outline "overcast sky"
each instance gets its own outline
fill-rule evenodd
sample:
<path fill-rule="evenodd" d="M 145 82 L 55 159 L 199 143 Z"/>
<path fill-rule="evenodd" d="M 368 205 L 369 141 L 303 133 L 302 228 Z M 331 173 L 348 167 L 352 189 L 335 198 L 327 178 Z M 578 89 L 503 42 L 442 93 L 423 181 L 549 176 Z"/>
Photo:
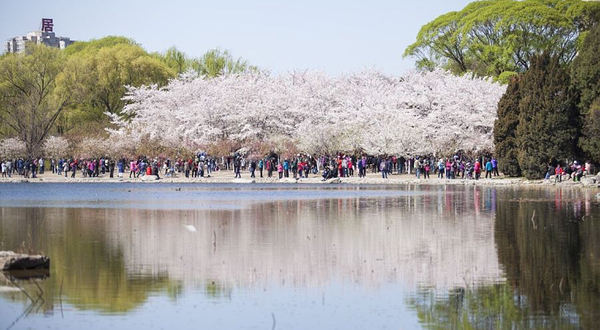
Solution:
<path fill-rule="evenodd" d="M 77 40 L 87 40 L 112 35 L 120 35 L 133 38 L 148 51 L 164 51 L 171 46 L 175 46 L 190 56 L 199 56 L 211 48 L 229 49 L 237 57 L 242 57 L 251 63 L 276 73 L 297 70 L 318 69 L 334 75 L 344 72 L 358 71 L 366 67 L 375 67 L 387 73 L 397 75 L 413 67 L 413 60 L 402 58 L 404 48 L 413 42 L 420 27 L 443 13 L 460 10 L 471 1 L 462 0 L 380 1 L 325 0 L 281 1 L 234 1 L 126 0 L 69 1 L 61 0 L 32 1 L 24 0 L 0 0 L 0 39 L 5 40 L 38 29 L 42 18 L 53 18 L 55 34 Z"/>

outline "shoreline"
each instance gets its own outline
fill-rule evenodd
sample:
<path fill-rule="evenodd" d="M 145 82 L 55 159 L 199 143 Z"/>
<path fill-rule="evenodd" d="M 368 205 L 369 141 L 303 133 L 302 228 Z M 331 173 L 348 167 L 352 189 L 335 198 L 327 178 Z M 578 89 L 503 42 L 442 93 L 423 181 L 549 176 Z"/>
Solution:
<path fill-rule="evenodd" d="M 442 178 L 418 179 L 411 174 L 394 174 L 385 179 L 381 178 L 379 174 L 369 173 L 366 178 L 352 177 L 336 178 L 325 181 L 318 175 L 311 175 L 307 178 L 298 179 L 290 178 L 267 177 L 259 178 L 250 178 L 248 174 L 240 179 L 235 179 L 233 172 L 217 173 L 210 177 L 201 178 L 169 177 L 162 177 L 158 180 L 142 177 L 134 179 L 126 177 L 122 178 L 110 178 L 106 175 L 95 178 L 80 177 L 73 178 L 61 176 L 52 173 L 39 175 L 35 178 L 23 178 L 19 176 L 10 178 L 0 178 L 0 183 L 146 183 L 211 184 L 217 183 L 244 184 L 326 184 L 383 185 L 427 185 L 444 186 L 448 185 L 469 186 L 520 187 L 561 187 L 595 189 L 600 189 L 600 176 L 590 176 L 586 178 L 582 178 L 581 182 L 575 182 L 571 180 L 564 180 L 560 183 L 556 183 L 552 180 L 528 180 L 524 178 L 511 178 L 502 176 L 490 179 L 450 179 Z"/>

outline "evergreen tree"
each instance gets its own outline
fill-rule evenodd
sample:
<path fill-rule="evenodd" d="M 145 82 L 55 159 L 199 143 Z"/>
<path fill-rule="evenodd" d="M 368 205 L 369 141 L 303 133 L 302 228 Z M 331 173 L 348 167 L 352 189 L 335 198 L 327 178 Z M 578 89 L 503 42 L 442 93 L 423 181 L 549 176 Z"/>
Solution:
<path fill-rule="evenodd" d="M 516 130 L 519 123 L 519 107 L 520 97 L 519 84 L 520 76 L 515 76 L 510 81 L 506 91 L 498 103 L 498 108 L 497 112 L 498 116 L 494 124 L 494 138 L 495 148 L 500 170 L 503 174 L 511 176 L 521 176 L 521 170 L 517 158 L 517 150 Z"/>
<path fill-rule="evenodd" d="M 600 24 L 596 24 L 585 38 L 580 52 L 573 63 L 571 73 L 573 86 L 578 92 L 580 97 L 578 106 L 584 121 L 582 135 L 579 140 L 579 145 L 585 153 L 585 156 L 600 164 L 600 54 Z"/>
<path fill-rule="evenodd" d="M 584 150 L 586 158 L 600 164 L 600 96 L 596 100 L 587 111 L 584 117 L 583 132 L 583 136 L 580 137 L 579 142 L 579 146 Z"/>
<path fill-rule="evenodd" d="M 547 170 L 547 164 L 573 158 L 576 153 L 576 143 L 578 135 L 579 116 L 570 87 L 570 80 L 565 68 L 561 66 L 558 59 L 547 54 L 533 57 L 531 68 L 523 75 L 520 85 L 521 100 L 519 104 L 519 122 L 516 132 L 519 165 L 524 176 L 530 179 L 538 179 L 543 177 Z"/>

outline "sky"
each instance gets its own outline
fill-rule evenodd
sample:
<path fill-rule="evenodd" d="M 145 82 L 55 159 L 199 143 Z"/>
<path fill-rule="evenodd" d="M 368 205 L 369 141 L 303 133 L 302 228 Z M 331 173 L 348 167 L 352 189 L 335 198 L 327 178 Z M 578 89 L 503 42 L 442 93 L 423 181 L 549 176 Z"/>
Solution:
<path fill-rule="evenodd" d="M 132 38 L 150 52 L 162 52 L 174 45 L 189 56 L 197 58 L 210 49 L 219 48 L 229 50 L 233 55 L 274 73 L 282 73 L 297 70 L 320 70 L 332 75 L 355 72 L 368 68 L 375 68 L 388 74 L 399 75 L 414 67 L 413 59 L 401 57 L 405 48 L 414 42 L 420 27 L 446 12 L 460 10 L 471 1 L 459 0 L 381 1 L 327 0 L 277 1 L 259 0 L 218 1 L 146 0 L 79 0 L 75 1 L 57 0 L 0 0 L 0 40 L 5 40 L 40 28 L 41 18 L 53 18 L 56 35 L 84 41 L 111 35 L 119 35 Z"/>

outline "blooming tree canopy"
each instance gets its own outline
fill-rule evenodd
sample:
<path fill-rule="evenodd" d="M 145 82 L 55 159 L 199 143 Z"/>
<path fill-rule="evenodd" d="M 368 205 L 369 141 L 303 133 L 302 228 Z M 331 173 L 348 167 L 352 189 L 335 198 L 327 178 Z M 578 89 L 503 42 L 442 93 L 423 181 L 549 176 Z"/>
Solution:
<path fill-rule="evenodd" d="M 46 139 L 44 143 L 44 147 L 45 155 L 52 158 L 56 158 L 66 156 L 69 148 L 69 143 L 67 139 L 63 137 L 57 136 L 51 136 Z"/>
<path fill-rule="evenodd" d="M 209 80 L 185 73 L 162 88 L 155 86 L 129 87 L 122 118 L 112 114 L 113 122 L 118 128 L 109 130 L 112 140 L 120 140 L 129 145 L 140 143 L 156 143 L 165 147 L 194 149 L 207 148 L 224 141 L 234 141 L 240 148 L 263 144 L 271 145 L 273 151 L 283 151 L 284 146 L 294 145 L 298 150 L 310 153 L 322 153 L 362 151 L 371 154 L 418 154 L 461 150 L 470 151 L 492 150 L 493 146 L 492 132 L 498 102 L 506 87 L 484 79 L 455 76 L 442 70 L 424 73 L 413 71 L 401 77 L 389 76 L 374 70 L 367 70 L 360 73 L 331 77 L 319 72 L 308 71 L 277 75 L 259 72 L 225 75 Z"/>
<path fill-rule="evenodd" d="M 0 159 L 8 158 L 12 158 L 23 157 L 27 154 L 26 150 L 26 146 L 24 142 L 17 138 L 8 138 L 0 140 Z"/>

